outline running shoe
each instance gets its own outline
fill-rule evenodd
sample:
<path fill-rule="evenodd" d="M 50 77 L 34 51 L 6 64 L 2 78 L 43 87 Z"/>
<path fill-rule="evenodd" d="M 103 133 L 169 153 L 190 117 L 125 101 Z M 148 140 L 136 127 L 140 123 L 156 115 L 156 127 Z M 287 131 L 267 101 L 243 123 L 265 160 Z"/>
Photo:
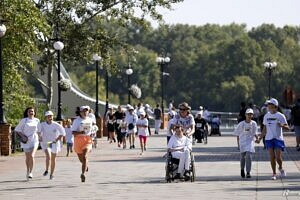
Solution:
<path fill-rule="evenodd" d="M 286 177 L 286 173 L 285 170 L 281 169 L 280 170 L 280 176 L 282 177 Z"/>
<path fill-rule="evenodd" d="M 273 174 L 271 178 L 272 180 L 276 180 L 277 179 L 276 174 Z"/>
<path fill-rule="evenodd" d="M 46 170 L 43 174 L 43 176 L 47 176 L 48 175 L 48 171 Z"/>
<path fill-rule="evenodd" d="M 52 175 L 51 174 L 49 179 L 52 180 L 54 179 L 54 176 Z"/>
<path fill-rule="evenodd" d="M 244 178 L 245 178 L 245 173 L 243 169 L 241 171 L 241 177 Z"/>
<path fill-rule="evenodd" d="M 81 182 L 85 182 L 85 175 L 83 174 L 81 174 L 80 179 L 81 177 Z"/>
<path fill-rule="evenodd" d="M 33 177 L 32 173 L 29 173 L 28 176 L 29 179 L 32 179 Z"/>
<path fill-rule="evenodd" d="M 247 172 L 246 178 L 251 178 L 251 176 L 249 172 Z"/>

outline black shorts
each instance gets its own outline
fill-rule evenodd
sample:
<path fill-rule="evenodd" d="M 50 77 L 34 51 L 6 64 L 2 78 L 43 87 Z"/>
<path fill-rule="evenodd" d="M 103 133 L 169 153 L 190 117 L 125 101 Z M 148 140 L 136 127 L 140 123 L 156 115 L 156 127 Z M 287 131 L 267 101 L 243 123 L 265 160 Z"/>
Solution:
<path fill-rule="evenodd" d="M 115 126 L 112 124 L 108 124 L 108 132 L 114 132 L 115 130 Z"/>

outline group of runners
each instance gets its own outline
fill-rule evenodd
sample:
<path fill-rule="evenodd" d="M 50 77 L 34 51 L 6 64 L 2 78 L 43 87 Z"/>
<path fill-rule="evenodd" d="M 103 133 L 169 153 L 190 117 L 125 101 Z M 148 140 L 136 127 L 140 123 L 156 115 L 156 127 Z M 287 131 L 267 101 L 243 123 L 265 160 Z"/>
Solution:
<path fill-rule="evenodd" d="M 50 166 L 50 179 L 54 178 L 56 155 L 62 148 L 61 140 L 65 135 L 67 143 L 67 157 L 72 150 L 74 142 L 74 150 L 77 154 L 78 158 L 82 165 L 80 177 L 83 183 L 86 178 L 85 174 L 88 170 L 88 155 L 92 148 L 93 140 L 98 129 L 96 125 L 95 117 L 91 112 L 90 106 L 81 106 L 78 111 L 78 115 L 73 122 L 69 119 L 64 127 L 53 120 L 53 112 L 49 111 L 45 112 L 45 121 L 41 122 L 35 116 L 35 111 L 33 107 L 27 108 L 24 113 L 24 117 L 14 130 L 27 136 L 28 141 L 20 144 L 26 156 L 26 177 L 28 181 L 33 178 L 34 157 L 40 142 L 40 145 L 46 156 L 46 162 L 44 176 L 47 176 Z M 285 116 L 278 111 L 278 101 L 273 98 L 267 101 L 268 107 L 268 112 L 263 119 L 264 127 L 260 135 L 258 134 L 256 122 L 252 120 L 254 112 L 251 108 L 247 109 L 245 113 L 246 119 L 240 122 L 233 133 L 238 136 L 241 156 L 240 164 L 241 168 L 241 177 L 251 178 L 251 165 L 255 142 L 259 143 L 263 137 L 266 137 L 266 147 L 269 153 L 272 172 L 272 179 L 276 179 L 277 175 L 276 170 L 276 162 L 277 162 L 281 177 L 286 175 L 282 163 L 282 152 L 285 148 L 282 129 L 289 129 Z M 111 107 L 107 112 L 105 118 L 105 122 L 109 135 L 109 143 L 117 142 L 119 147 L 127 148 L 126 143 L 126 137 L 129 141 L 129 149 L 135 149 L 135 136 L 138 135 L 140 142 L 141 156 L 147 150 L 147 137 L 151 134 L 149 126 L 149 119 L 152 115 L 155 120 L 155 127 L 160 126 L 161 118 L 157 115 L 162 113 L 158 106 L 153 110 L 147 105 L 139 104 L 137 109 L 130 105 L 126 106 L 125 111 L 119 106 L 115 113 Z M 169 111 L 169 119 L 167 131 L 167 148 L 174 158 L 179 158 L 179 163 L 178 172 L 175 177 L 180 179 L 190 175 L 186 173 L 189 169 L 190 155 L 192 149 L 193 136 L 198 126 L 207 129 L 207 123 L 202 117 L 203 112 L 198 112 L 195 119 L 191 112 L 191 107 L 184 102 L 178 105 L 178 113 L 173 105 Z M 155 129 L 155 134 L 159 134 L 159 129 Z M 117 141 L 115 138 L 115 131 L 117 134 Z"/>

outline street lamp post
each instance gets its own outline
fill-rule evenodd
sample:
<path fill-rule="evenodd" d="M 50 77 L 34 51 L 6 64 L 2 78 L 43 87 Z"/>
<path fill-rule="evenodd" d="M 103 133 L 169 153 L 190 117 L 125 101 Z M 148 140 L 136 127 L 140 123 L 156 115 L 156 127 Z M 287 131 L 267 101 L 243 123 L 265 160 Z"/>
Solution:
<path fill-rule="evenodd" d="M 270 100 L 271 96 L 271 80 L 272 70 L 276 68 L 277 64 L 278 63 L 274 62 L 268 61 L 269 62 L 265 62 L 264 65 L 265 68 L 268 72 L 268 97 Z"/>
<path fill-rule="evenodd" d="M 58 107 L 56 120 L 59 121 L 63 120 L 62 119 L 61 106 L 62 108 L 61 95 L 61 90 L 60 83 L 61 79 L 60 72 L 60 53 L 63 48 L 64 48 L 64 44 L 60 41 L 56 41 L 53 46 L 57 53 L 57 58 L 58 72 L 57 70 L 58 76 Z"/>
<path fill-rule="evenodd" d="M 2 52 L 2 37 L 5 35 L 6 31 L 6 27 L 2 22 L 2 20 L 0 20 L 0 124 L 5 124 L 6 122 L 4 114 L 4 107 L 3 90 L 3 69 Z"/>
<path fill-rule="evenodd" d="M 93 59 L 96 63 L 96 99 L 95 110 L 95 114 L 96 118 L 99 118 L 99 116 L 100 118 L 98 105 L 99 101 L 98 95 L 99 85 L 98 79 L 99 71 L 99 62 L 101 59 L 101 58 L 98 54 L 94 54 L 93 57 Z"/>
<path fill-rule="evenodd" d="M 161 105 L 162 113 L 164 113 L 164 75 L 168 74 L 164 72 L 164 69 L 166 65 L 170 62 L 170 58 L 168 57 L 157 57 L 156 62 L 157 62 L 159 66 L 160 64 L 161 78 Z"/>
<path fill-rule="evenodd" d="M 128 80 L 127 84 L 128 90 L 128 104 L 131 104 L 131 100 L 130 87 L 130 76 L 132 75 L 133 71 L 130 67 L 130 64 L 129 67 L 126 71 L 127 76 Z"/>
<path fill-rule="evenodd" d="M 109 105 L 108 100 L 109 96 L 108 98 L 108 78 L 109 80 L 108 73 L 108 69 L 106 68 L 105 72 L 105 76 L 106 90 L 106 101 L 105 112 L 105 116 L 108 110 Z"/>

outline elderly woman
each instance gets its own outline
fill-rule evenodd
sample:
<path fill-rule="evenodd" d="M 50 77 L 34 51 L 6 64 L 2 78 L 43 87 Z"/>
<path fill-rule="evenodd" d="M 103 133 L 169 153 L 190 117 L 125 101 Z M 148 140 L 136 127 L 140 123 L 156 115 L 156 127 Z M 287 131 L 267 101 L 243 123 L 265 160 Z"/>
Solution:
<path fill-rule="evenodd" d="M 78 156 L 79 160 L 82 164 L 82 172 L 80 177 L 82 182 L 85 182 L 86 177 L 85 176 L 85 172 L 86 172 L 88 168 L 87 163 L 88 165 L 88 153 L 91 151 L 92 147 L 93 127 L 93 123 L 92 119 L 88 116 L 89 114 L 90 107 L 88 106 L 81 106 L 80 109 L 80 116 L 75 119 L 73 123 L 72 130 L 74 137 L 74 149 Z"/>
<path fill-rule="evenodd" d="M 19 123 L 16 127 L 14 131 L 19 132 L 24 135 L 27 136 L 28 140 L 25 144 L 21 142 L 21 147 L 22 147 L 26 157 L 26 169 L 27 167 L 26 179 L 28 180 L 33 178 L 32 172 L 34 164 L 34 157 L 38 147 L 39 143 L 37 131 L 38 124 L 41 123 L 39 119 L 35 118 L 35 110 L 33 107 L 29 107 L 25 110 L 24 115 L 24 117 Z"/>
<path fill-rule="evenodd" d="M 175 177 L 173 178 L 178 179 L 184 178 L 182 177 L 185 176 L 185 178 L 189 178 L 189 168 L 191 160 L 190 155 L 190 153 L 192 149 L 192 145 L 191 140 L 184 136 L 183 131 L 183 127 L 178 125 L 174 126 L 175 133 L 170 139 L 168 145 L 168 152 L 171 152 L 173 158 L 175 158 L 179 159 L 179 162 L 178 171 Z"/>

